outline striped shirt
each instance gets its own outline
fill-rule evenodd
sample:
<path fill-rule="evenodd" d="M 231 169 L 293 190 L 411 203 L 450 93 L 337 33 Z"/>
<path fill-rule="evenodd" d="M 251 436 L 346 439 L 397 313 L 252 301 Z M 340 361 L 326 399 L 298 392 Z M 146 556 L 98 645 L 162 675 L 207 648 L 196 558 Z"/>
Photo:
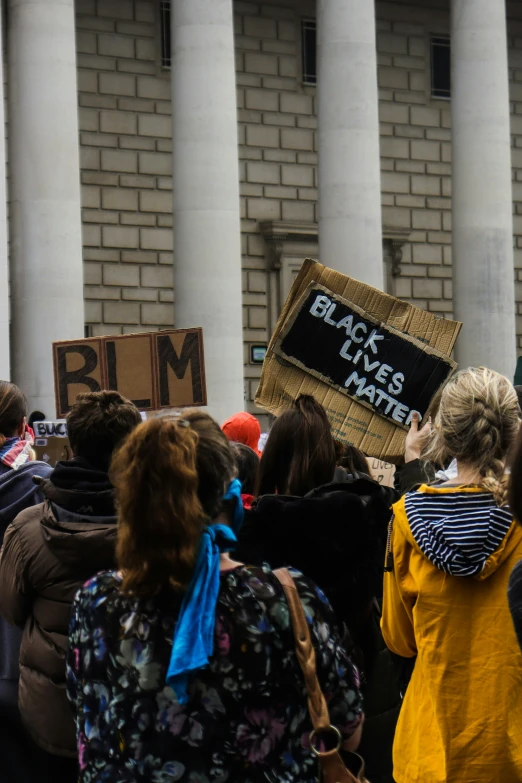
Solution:
<path fill-rule="evenodd" d="M 427 558 L 439 569 L 454 576 L 473 576 L 482 571 L 488 558 L 497 550 L 512 524 L 512 515 L 508 507 L 498 508 L 492 494 L 487 492 L 457 492 L 437 493 L 411 492 L 406 495 L 405 506 L 411 531 L 416 542 Z"/>

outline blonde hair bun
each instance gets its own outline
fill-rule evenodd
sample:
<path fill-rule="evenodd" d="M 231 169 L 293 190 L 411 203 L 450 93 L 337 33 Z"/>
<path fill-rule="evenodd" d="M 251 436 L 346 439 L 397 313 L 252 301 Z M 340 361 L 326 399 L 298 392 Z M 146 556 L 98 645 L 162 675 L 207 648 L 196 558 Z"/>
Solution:
<path fill-rule="evenodd" d="M 472 367 L 458 372 L 450 378 L 442 391 L 432 439 L 424 456 L 437 464 L 444 465 L 453 458 L 475 469 L 481 478 L 480 486 L 493 494 L 498 505 L 507 505 L 507 477 L 505 471 L 506 457 L 518 433 L 520 425 L 518 398 L 513 385 L 505 376 L 485 367 Z"/>

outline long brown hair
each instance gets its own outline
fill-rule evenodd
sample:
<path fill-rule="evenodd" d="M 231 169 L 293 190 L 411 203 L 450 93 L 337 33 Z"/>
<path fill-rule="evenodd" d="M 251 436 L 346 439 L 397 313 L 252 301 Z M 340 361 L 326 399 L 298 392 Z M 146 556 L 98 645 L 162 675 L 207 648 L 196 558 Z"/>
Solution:
<path fill-rule="evenodd" d="M 371 470 L 366 455 L 358 448 L 352 444 L 340 444 L 340 454 L 337 459 L 337 464 L 345 469 L 349 474 L 358 473 L 364 473 L 371 477 Z"/>
<path fill-rule="evenodd" d="M 117 565 L 123 574 L 123 592 L 149 596 L 156 594 L 166 587 L 180 592 L 187 588 L 193 572 L 204 526 L 220 512 L 224 492 L 234 473 L 234 461 L 228 442 L 216 423 L 207 413 L 189 411 L 179 416 L 165 416 L 147 420 L 134 429 L 113 457 L 110 475 L 116 490 L 118 505 Z"/>
<path fill-rule="evenodd" d="M 27 402 L 25 396 L 19 388 L 14 384 L 7 381 L 0 381 L 0 448 L 5 442 L 6 438 L 17 435 L 24 419 L 27 415 Z"/>
<path fill-rule="evenodd" d="M 492 370 L 482 367 L 463 370 L 454 375 L 443 388 L 432 439 L 424 456 L 436 464 L 443 465 L 453 458 L 476 469 L 480 477 L 479 485 L 494 495 L 496 503 L 500 506 L 506 505 L 508 478 L 505 467 L 506 458 L 515 441 L 520 426 L 518 398 L 513 386 L 507 378 Z"/>
<path fill-rule="evenodd" d="M 260 461 L 256 495 L 277 493 L 301 496 L 315 488 L 332 481 L 336 465 L 335 447 L 330 425 L 323 407 L 311 395 L 299 395 L 292 408 L 284 411 L 275 422 L 271 430 Z"/>

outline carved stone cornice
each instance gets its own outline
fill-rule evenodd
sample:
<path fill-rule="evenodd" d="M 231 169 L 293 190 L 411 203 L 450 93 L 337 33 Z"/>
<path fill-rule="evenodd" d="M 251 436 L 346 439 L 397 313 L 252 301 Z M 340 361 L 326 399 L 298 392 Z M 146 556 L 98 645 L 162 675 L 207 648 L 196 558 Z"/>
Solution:
<path fill-rule="evenodd" d="M 301 243 L 318 244 L 318 231 L 317 224 L 312 223 L 269 221 L 259 223 L 261 233 L 267 245 L 269 253 L 269 265 L 271 269 L 276 270 L 281 269 L 281 256 L 284 243 Z"/>
<path fill-rule="evenodd" d="M 259 224 L 260 230 L 268 249 L 268 260 L 269 268 L 278 271 L 281 267 L 281 257 L 285 243 L 295 243 L 318 244 L 318 227 L 316 223 L 273 221 L 266 221 Z M 399 276 L 401 272 L 402 248 L 409 238 L 410 230 L 406 229 L 396 229 L 383 226 L 383 248 L 385 259 L 391 263 L 391 276 Z"/>
<path fill-rule="evenodd" d="M 401 264 L 403 253 L 403 248 L 407 241 L 410 235 L 410 230 L 406 229 L 388 229 L 384 226 L 383 231 L 383 247 L 385 254 L 385 258 L 391 263 L 391 274 L 393 278 L 401 275 Z"/>

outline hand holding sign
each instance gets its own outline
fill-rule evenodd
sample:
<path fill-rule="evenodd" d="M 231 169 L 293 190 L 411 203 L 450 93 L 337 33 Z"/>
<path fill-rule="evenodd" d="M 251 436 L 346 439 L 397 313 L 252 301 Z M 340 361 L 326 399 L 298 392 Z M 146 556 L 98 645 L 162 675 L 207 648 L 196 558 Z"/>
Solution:
<path fill-rule="evenodd" d="M 414 411 L 410 429 L 406 438 L 405 447 L 405 462 L 407 463 L 420 458 L 423 450 L 427 444 L 430 438 L 432 430 L 431 420 L 431 416 L 419 431 L 419 415 Z"/>

